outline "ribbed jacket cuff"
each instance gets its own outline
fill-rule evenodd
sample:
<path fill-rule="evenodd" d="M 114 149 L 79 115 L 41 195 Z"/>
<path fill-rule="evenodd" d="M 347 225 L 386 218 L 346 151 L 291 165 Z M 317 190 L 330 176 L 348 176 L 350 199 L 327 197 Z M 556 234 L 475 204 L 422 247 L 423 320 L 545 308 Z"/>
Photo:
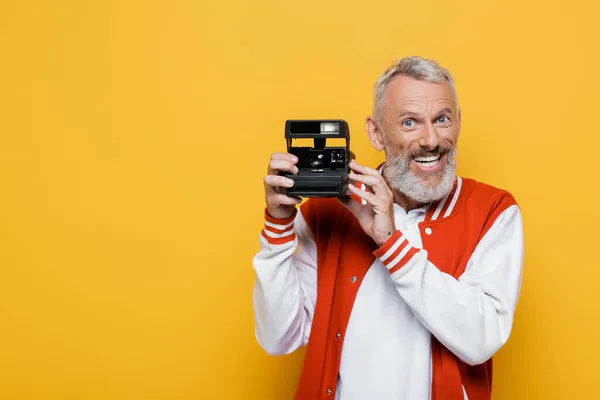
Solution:
<path fill-rule="evenodd" d="M 405 264 L 420 250 L 411 246 L 400 230 L 397 230 L 380 248 L 373 252 L 374 256 L 380 260 L 384 264 L 391 274 L 397 271 L 405 265 Z"/>
<path fill-rule="evenodd" d="M 261 234 L 267 241 L 270 245 L 281 245 L 293 241 L 296 236 L 294 230 L 294 220 L 298 211 L 296 208 L 290 217 L 283 219 L 274 218 L 269 215 L 265 208 L 264 214 L 265 222 Z"/>

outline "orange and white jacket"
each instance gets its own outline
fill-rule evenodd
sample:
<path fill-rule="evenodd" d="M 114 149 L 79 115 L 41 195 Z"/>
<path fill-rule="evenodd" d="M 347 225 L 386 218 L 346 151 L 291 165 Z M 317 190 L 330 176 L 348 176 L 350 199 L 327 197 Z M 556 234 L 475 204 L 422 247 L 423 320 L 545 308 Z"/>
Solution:
<path fill-rule="evenodd" d="M 473 180 L 457 177 L 452 193 L 441 200 L 407 213 L 394 204 L 396 231 L 380 249 L 363 231 L 354 217 L 335 199 L 311 199 L 302 204 L 289 219 L 273 219 L 265 211 L 265 223 L 260 235 L 260 249 L 253 260 L 256 277 L 253 295 L 256 339 L 266 352 L 273 355 L 287 354 L 308 345 L 295 399 L 382 400 L 487 400 L 491 399 L 492 357 L 508 340 L 521 287 L 523 256 L 523 238 L 521 212 L 515 200 L 508 192 Z"/>

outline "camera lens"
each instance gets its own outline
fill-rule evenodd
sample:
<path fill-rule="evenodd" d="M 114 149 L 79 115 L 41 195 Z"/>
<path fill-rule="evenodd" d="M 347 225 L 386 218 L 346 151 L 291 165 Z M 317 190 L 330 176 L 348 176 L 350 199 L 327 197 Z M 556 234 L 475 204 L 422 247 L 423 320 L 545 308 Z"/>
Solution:
<path fill-rule="evenodd" d="M 323 165 L 323 161 L 324 155 L 322 154 L 318 154 L 316 157 L 316 159 L 311 159 L 310 164 L 314 167 L 318 167 L 322 165 Z"/>

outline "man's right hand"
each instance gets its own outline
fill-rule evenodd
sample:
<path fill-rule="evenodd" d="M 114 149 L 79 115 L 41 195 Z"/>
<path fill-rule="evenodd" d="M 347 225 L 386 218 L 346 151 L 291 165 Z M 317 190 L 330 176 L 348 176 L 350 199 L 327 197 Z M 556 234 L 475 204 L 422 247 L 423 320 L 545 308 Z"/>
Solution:
<path fill-rule="evenodd" d="M 279 175 L 280 171 L 287 171 L 295 174 L 299 172 L 296 166 L 298 159 L 294 156 L 288 153 L 279 153 L 272 154 L 268 167 L 268 172 L 264 179 L 266 205 L 268 214 L 272 217 L 278 219 L 284 219 L 290 217 L 293 213 L 297 204 L 300 204 L 302 200 L 296 197 L 290 197 L 285 194 L 285 189 L 293 186 L 294 181 L 283 176 Z"/>

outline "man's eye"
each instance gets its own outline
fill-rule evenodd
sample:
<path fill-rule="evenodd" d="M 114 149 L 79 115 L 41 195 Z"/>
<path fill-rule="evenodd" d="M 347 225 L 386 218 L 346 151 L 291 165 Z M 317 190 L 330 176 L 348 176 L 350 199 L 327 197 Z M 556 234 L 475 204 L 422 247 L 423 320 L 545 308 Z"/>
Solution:
<path fill-rule="evenodd" d="M 436 122 L 441 123 L 446 123 L 450 120 L 445 116 L 441 116 L 437 118 Z"/>
<path fill-rule="evenodd" d="M 402 123 L 403 126 L 409 127 L 413 127 L 414 125 L 414 121 L 412 120 L 404 120 Z"/>

